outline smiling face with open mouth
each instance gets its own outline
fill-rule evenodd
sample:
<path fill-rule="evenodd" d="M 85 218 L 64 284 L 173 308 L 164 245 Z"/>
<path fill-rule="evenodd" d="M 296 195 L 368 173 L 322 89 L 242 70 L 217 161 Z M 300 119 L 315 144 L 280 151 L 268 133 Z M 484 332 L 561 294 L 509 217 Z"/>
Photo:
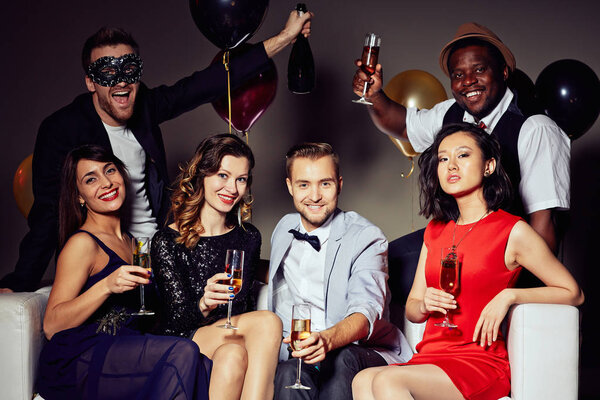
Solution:
<path fill-rule="evenodd" d="M 487 116 L 498 104 L 504 95 L 506 87 L 505 81 L 508 77 L 508 67 L 503 67 L 495 60 L 487 47 L 478 45 L 471 45 L 455 50 L 451 55 L 448 63 L 450 74 L 452 93 L 458 104 L 479 120 Z"/>
<path fill-rule="evenodd" d="M 86 76 L 85 80 L 88 90 L 93 93 L 93 101 L 95 108 L 103 122 L 111 126 L 124 126 L 133 114 L 136 96 L 139 88 L 139 82 L 133 83 L 120 82 L 110 87 L 102 86 L 91 80 L 89 76 Z M 91 53 L 91 57 L 92 63 L 102 57 L 113 57 L 117 58 L 127 54 L 131 54 L 135 52 L 131 46 L 123 44 L 119 44 L 114 46 L 106 46 L 94 48 Z"/>
<path fill-rule="evenodd" d="M 113 162 L 104 162 L 81 159 L 77 165 L 77 188 L 79 192 L 79 201 L 85 204 L 89 212 L 93 212 L 101 214 L 115 212 L 120 209 L 125 199 L 126 191 L 123 177 Z"/>

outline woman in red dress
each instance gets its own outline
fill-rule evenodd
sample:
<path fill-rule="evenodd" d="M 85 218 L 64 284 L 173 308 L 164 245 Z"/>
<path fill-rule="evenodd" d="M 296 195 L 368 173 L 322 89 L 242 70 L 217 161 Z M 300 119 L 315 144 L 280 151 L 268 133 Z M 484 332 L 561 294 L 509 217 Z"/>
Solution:
<path fill-rule="evenodd" d="M 432 219 L 426 229 L 418 266 L 412 288 L 407 300 L 406 317 L 416 323 L 427 321 L 423 339 L 417 346 L 418 353 L 406 364 L 366 369 L 357 374 L 353 382 L 353 399 L 497 399 L 510 394 L 510 372 L 505 341 L 499 328 L 511 305 L 521 303 L 558 303 L 578 306 L 583 302 L 583 294 L 571 274 L 554 256 L 540 236 L 523 220 L 499 209 L 510 199 L 510 183 L 500 164 L 500 148 L 495 138 L 471 124 L 454 124 L 443 128 L 432 145 L 420 156 L 422 201 L 421 214 Z M 440 288 L 442 248 L 451 248 L 454 257 L 458 258 L 460 280 L 453 295 Z M 514 284 L 522 268 L 529 270 L 547 286 L 538 288 L 516 289 Z M 456 328 L 441 326 L 447 315 Z"/>

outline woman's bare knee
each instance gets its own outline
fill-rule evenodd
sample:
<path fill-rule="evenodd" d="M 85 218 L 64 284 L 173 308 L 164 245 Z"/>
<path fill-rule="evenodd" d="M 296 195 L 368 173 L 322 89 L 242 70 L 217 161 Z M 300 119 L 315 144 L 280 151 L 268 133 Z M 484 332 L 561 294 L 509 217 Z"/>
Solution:
<path fill-rule="evenodd" d="M 213 369 L 218 368 L 229 372 L 227 374 L 238 375 L 240 374 L 245 375 L 248 363 L 248 356 L 245 347 L 234 343 L 226 343 L 218 347 L 213 354 Z"/>
<path fill-rule="evenodd" d="M 371 389 L 373 394 L 373 398 L 377 400 L 382 399 L 388 399 L 392 398 L 399 399 L 413 399 L 406 383 L 406 375 L 402 369 L 402 367 L 390 366 L 379 371 L 373 378 L 371 382 Z"/>
<path fill-rule="evenodd" d="M 367 400 L 372 399 L 372 394 L 371 387 L 373 378 L 376 373 L 373 368 L 369 368 L 359 372 L 354 378 L 352 382 L 352 388 L 353 398 L 356 400 Z"/>
<path fill-rule="evenodd" d="M 265 333 L 269 338 L 274 337 L 280 339 L 282 335 L 282 321 L 277 315 L 270 311 L 256 311 L 259 313 L 258 318 L 260 319 L 260 323 Z"/>
<path fill-rule="evenodd" d="M 280 342 L 282 335 L 282 324 L 280 318 L 272 312 L 263 310 L 261 311 L 256 311 L 242 315 L 243 323 L 241 319 L 239 323 L 244 325 L 244 330 L 254 338 L 258 337 L 262 342 L 270 340 Z"/>

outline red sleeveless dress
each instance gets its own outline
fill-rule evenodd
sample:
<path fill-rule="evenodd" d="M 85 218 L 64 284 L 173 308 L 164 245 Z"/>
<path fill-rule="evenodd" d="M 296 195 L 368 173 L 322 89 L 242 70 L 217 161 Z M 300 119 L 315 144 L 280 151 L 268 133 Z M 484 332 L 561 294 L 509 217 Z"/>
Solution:
<path fill-rule="evenodd" d="M 443 321 L 444 315 L 440 313 L 432 313 L 427 320 L 423 339 L 416 347 L 418 353 L 407 363 L 401 365 L 422 364 L 433 364 L 443 369 L 466 399 L 496 400 L 510 393 L 510 371 L 505 340 L 501 334 L 491 347 L 481 348 L 478 343 L 472 340 L 475 327 L 483 308 L 503 289 L 513 287 L 520 272 L 521 266 L 510 272 L 504 264 L 506 246 L 511 230 L 521 218 L 500 210 L 490 214 L 484 218 L 467 234 L 474 224 L 456 225 L 455 244 L 464 237 L 456 252 L 463 256 L 459 292 L 457 296 L 458 309 L 451 310 L 450 319 L 459 327 L 452 329 L 434 326 Z M 423 238 L 428 252 L 425 269 L 427 287 L 440 288 L 441 248 L 451 246 L 455 221 L 445 223 L 433 220 L 428 224 Z"/>

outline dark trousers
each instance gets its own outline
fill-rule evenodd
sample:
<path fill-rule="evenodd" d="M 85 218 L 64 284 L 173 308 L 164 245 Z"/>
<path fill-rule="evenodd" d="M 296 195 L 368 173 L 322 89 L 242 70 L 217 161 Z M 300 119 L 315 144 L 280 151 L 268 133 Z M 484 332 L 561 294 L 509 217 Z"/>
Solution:
<path fill-rule="evenodd" d="M 423 244 L 423 238 L 425 229 L 421 229 L 396 239 L 389 243 L 388 251 L 389 265 L 389 279 L 388 283 L 392 296 L 391 301 L 404 306 L 413 283 L 414 278 L 418 263 L 421 249 Z"/>
<path fill-rule="evenodd" d="M 354 376 L 360 371 L 366 368 L 387 365 L 384 359 L 374 350 L 362 347 L 354 344 L 350 344 L 327 354 L 325 360 L 321 361 L 318 366 L 302 363 L 302 369 L 301 380 L 304 385 L 311 387 L 311 390 L 286 389 L 285 387 L 294 383 L 296 379 L 298 362 L 296 358 L 291 358 L 286 361 L 280 362 L 277 368 L 275 380 L 275 400 L 300 399 L 347 400 L 352 400 L 352 391 L 351 386 Z"/>

